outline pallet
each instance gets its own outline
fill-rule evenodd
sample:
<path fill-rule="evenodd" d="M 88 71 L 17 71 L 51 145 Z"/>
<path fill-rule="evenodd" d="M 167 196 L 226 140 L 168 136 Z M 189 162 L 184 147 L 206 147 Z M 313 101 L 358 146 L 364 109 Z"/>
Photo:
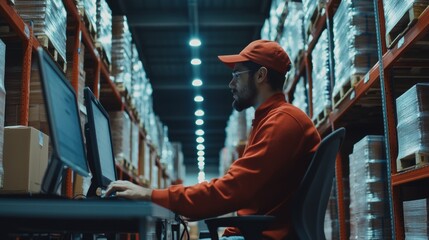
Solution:
<path fill-rule="evenodd" d="M 41 46 L 43 47 L 49 52 L 53 59 L 58 65 L 63 72 L 66 73 L 67 67 L 67 63 L 64 56 L 64 58 L 63 58 L 56 49 L 52 43 L 48 36 L 44 35 L 39 35 L 35 37 L 38 39 L 38 40 Z"/>
<path fill-rule="evenodd" d="M 354 88 L 354 87 L 360 80 L 364 78 L 364 75 L 354 75 L 350 76 L 349 80 L 343 83 L 338 92 L 334 95 L 333 94 L 332 100 L 333 104 L 333 108 L 336 108 Z"/>
<path fill-rule="evenodd" d="M 428 165 L 429 165 L 429 154 L 427 153 L 421 153 L 417 152 L 417 153 L 412 154 L 399 160 L 397 160 L 397 171 L 402 171 L 411 170 L 422 167 Z"/>
<path fill-rule="evenodd" d="M 413 3 L 413 4 L 405 13 L 390 31 L 386 33 L 386 44 L 388 48 L 393 48 L 394 45 L 398 42 L 400 38 L 404 36 L 407 31 L 416 23 L 421 14 L 428 6 L 420 3 Z"/>
<path fill-rule="evenodd" d="M 315 32 L 318 21 L 320 19 L 324 12 L 325 6 L 326 4 L 323 2 L 318 2 L 318 3 L 314 11 L 311 15 L 310 20 L 308 24 L 308 26 L 306 26 L 306 32 L 307 36 L 310 36 Z"/>
<path fill-rule="evenodd" d="M 78 11 L 81 16 L 81 17 L 86 29 L 87 29 L 90 36 L 92 40 L 92 42 L 95 42 L 97 38 L 97 31 L 96 26 L 93 25 L 90 21 L 88 16 L 85 12 L 84 8 L 82 7 L 78 7 Z"/>
<path fill-rule="evenodd" d="M 315 125 L 317 127 L 323 123 L 323 122 L 327 120 L 331 111 L 331 109 L 325 107 L 320 113 L 314 114 L 313 118 L 313 122 Z"/>
<path fill-rule="evenodd" d="M 110 73 L 112 70 L 111 61 L 108 59 L 105 48 L 102 45 L 99 41 L 96 41 L 95 44 L 95 46 L 100 56 L 101 61 L 104 63 L 107 68 L 107 69 Z"/>

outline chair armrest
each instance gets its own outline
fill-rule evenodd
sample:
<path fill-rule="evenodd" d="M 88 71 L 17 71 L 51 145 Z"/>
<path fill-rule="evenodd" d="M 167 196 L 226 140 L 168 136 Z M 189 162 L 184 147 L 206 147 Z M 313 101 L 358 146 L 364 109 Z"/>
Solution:
<path fill-rule="evenodd" d="M 270 224 L 274 222 L 275 217 L 271 216 L 259 215 L 250 215 L 246 216 L 241 216 L 227 217 L 213 218 L 204 220 L 207 225 L 211 238 L 215 240 L 218 240 L 217 229 L 220 227 L 237 227 L 245 238 L 246 239 L 261 239 L 262 231 L 267 228 Z"/>

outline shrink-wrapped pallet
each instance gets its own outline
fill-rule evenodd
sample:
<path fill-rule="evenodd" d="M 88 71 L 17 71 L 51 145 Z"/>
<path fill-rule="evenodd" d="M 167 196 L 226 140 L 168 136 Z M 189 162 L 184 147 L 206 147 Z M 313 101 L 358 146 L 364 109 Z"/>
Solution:
<path fill-rule="evenodd" d="M 429 148 L 429 83 L 418 83 L 412 87 L 396 99 L 397 120 L 398 149 L 397 166 L 399 170 L 415 165 L 419 165 L 428 164 Z"/>
<path fill-rule="evenodd" d="M 390 235 L 390 219 L 387 210 L 388 206 L 385 200 L 388 195 L 386 178 L 387 170 L 383 136 L 370 135 L 365 137 L 354 145 L 353 152 L 350 156 L 350 224 L 350 239 L 389 239 Z"/>
<path fill-rule="evenodd" d="M 131 43 L 132 45 L 132 36 L 128 24 L 126 16 L 114 16 L 112 20 L 112 74 L 114 81 L 120 88 L 120 90 L 130 92 L 131 86 L 131 82 L 132 66 L 131 62 L 132 54 Z"/>
<path fill-rule="evenodd" d="M 105 57 L 108 62 L 111 63 L 112 45 L 112 12 L 109 6 L 105 0 L 97 0 L 97 16 L 96 20 L 97 20 L 96 24 L 97 28 L 97 42 L 102 49 L 102 56 Z"/>
<path fill-rule="evenodd" d="M 400 33 L 405 31 L 412 22 L 418 18 L 421 13 L 425 10 L 429 3 L 429 0 L 383 0 L 383 4 L 385 20 L 386 36 L 387 43 L 388 47 L 400 34 Z"/>
<path fill-rule="evenodd" d="M 3 164 L 3 151 L 4 135 L 5 115 L 6 95 L 5 82 L 6 52 L 6 45 L 0 39 L 0 189 L 3 188 L 4 171 Z"/>
<path fill-rule="evenodd" d="M 414 200 L 408 201 L 404 201 L 403 204 L 404 223 L 405 237 L 406 239 L 419 240 L 429 239 L 429 226 L 428 222 L 429 212 L 428 203 L 429 203 L 427 198 L 423 199 Z"/>
<path fill-rule="evenodd" d="M 332 94 L 334 96 L 338 95 L 337 103 L 347 90 L 352 88 L 355 83 L 361 79 L 378 60 L 377 53 L 377 41 L 376 37 L 373 0 L 346 0 L 341 2 L 334 16 L 333 23 L 334 47 L 335 73 L 335 82 Z M 344 93 L 339 91 L 344 89 Z"/>
<path fill-rule="evenodd" d="M 308 85 L 307 85 L 305 80 L 304 77 L 300 77 L 300 78 L 297 83 L 295 88 L 293 101 L 292 102 L 293 105 L 299 108 L 304 112 L 309 115 L 308 110 L 307 97 Z"/>
<path fill-rule="evenodd" d="M 76 0 L 76 4 L 79 11 L 81 16 L 83 16 L 85 20 L 83 21 L 87 21 L 88 26 L 86 26 L 90 31 L 93 30 L 95 31 L 97 23 L 97 0 Z"/>
<path fill-rule="evenodd" d="M 286 0 L 273 0 L 271 3 L 270 11 L 269 12 L 269 16 L 265 21 L 261 30 L 261 39 L 265 39 L 275 41 L 277 37 L 280 32 L 278 28 L 281 20 Z"/>
<path fill-rule="evenodd" d="M 328 114 L 327 110 L 331 108 L 331 95 L 329 61 L 329 54 L 328 39 L 327 30 L 324 30 L 322 33 L 311 54 L 313 67 L 312 72 L 312 92 L 313 114 L 313 121 L 319 122 L 325 118 Z"/>
<path fill-rule="evenodd" d="M 279 43 L 285 50 L 288 54 L 292 62 L 296 62 L 297 58 L 304 48 L 303 22 L 303 16 L 302 3 L 298 2 L 287 2 L 286 9 L 287 7 L 287 15 L 284 22 L 283 28 L 282 35 L 279 41 Z M 300 66 L 295 66 L 296 69 Z"/>
<path fill-rule="evenodd" d="M 52 44 L 60 56 L 65 62 L 66 56 L 66 38 L 67 18 L 67 14 L 62 0 L 16 0 L 14 5 L 17 11 L 24 21 L 28 23 L 31 21 L 34 25 L 33 31 L 35 36 L 43 37 L 47 37 L 50 43 L 44 43 L 45 47 L 51 47 L 46 45 Z"/>
<path fill-rule="evenodd" d="M 125 164 L 129 164 L 131 160 L 131 145 L 130 140 L 131 124 L 131 120 L 127 112 L 121 111 L 117 111 L 115 112 L 109 112 L 113 145 L 113 150 L 115 155 L 115 159 Z"/>

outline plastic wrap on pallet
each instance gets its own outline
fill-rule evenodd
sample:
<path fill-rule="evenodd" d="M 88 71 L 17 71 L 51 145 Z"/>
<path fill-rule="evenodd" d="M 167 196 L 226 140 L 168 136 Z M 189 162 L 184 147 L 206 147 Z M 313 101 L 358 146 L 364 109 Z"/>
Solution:
<path fill-rule="evenodd" d="M 115 155 L 115 159 L 118 161 L 125 161 L 130 163 L 131 159 L 131 151 L 130 153 L 131 145 L 130 140 L 131 124 L 131 120 L 127 113 L 123 111 L 117 111 L 115 112 L 109 112 L 109 116 L 111 125 L 112 138 L 113 144 L 113 148 Z"/>
<path fill-rule="evenodd" d="M 131 87 L 131 82 L 132 66 L 131 62 L 132 52 L 131 46 L 132 42 L 132 36 L 128 24 L 126 16 L 114 16 L 112 22 L 112 74 L 115 82 L 125 88 L 124 90 L 130 91 Z"/>
<path fill-rule="evenodd" d="M 95 29 L 97 20 L 97 0 L 77 0 L 76 3 L 77 6 L 79 11 L 84 11 L 80 14 L 85 16 L 87 16 L 86 17 L 91 25 L 93 29 Z"/>
<path fill-rule="evenodd" d="M 139 148 L 139 127 L 138 123 L 133 122 L 132 124 L 131 122 L 130 141 L 130 162 L 134 169 L 138 169 Z"/>
<path fill-rule="evenodd" d="M 304 49 L 303 23 L 303 16 L 302 3 L 298 2 L 288 2 L 286 7 L 288 12 L 284 23 L 283 28 L 282 35 L 279 41 L 279 43 L 285 50 L 288 54 L 291 60 L 294 61 L 296 60 L 298 56 L 300 51 Z M 295 66 L 296 69 L 299 66 Z"/>
<path fill-rule="evenodd" d="M 302 0 L 303 9 L 304 17 L 304 29 L 307 29 L 308 27 L 311 23 L 313 15 L 317 8 L 321 5 L 325 4 L 328 1 L 326 0 Z"/>
<path fill-rule="evenodd" d="M 255 113 L 255 109 L 253 108 L 249 108 L 245 110 L 246 114 L 246 128 L 247 126 L 246 133 L 248 137 L 250 134 L 251 128 L 252 130 L 252 124 L 254 117 Z"/>
<path fill-rule="evenodd" d="M 172 179 L 175 180 L 181 179 L 183 181 L 185 178 L 185 172 L 184 157 L 182 148 L 182 144 L 179 142 L 171 142 L 173 154 L 173 172 Z"/>
<path fill-rule="evenodd" d="M 428 220 L 429 216 L 429 209 L 428 202 L 429 204 L 429 199 L 425 198 L 426 199 L 421 199 L 408 201 L 404 201 L 403 204 L 404 226 L 406 239 L 429 239 L 429 224 Z"/>
<path fill-rule="evenodd" d="M 246 140 L 247 138 L 247 129 L 246 112 L 244 111 L 239 112 L 235 110 L 233 110 L 229 118 L 225 131 L 226 131 L 226 135 L 225 146 L 232 147 L 232 148 L 236 147 L 240 143 Z"/>
<path fill-rule="evenodd" d="M 313 67 L 312 72 L 312 92 L 313 100 L 312 98 L 313 108 L 313 121 L 321 113 L 326 109 L 331 107 L 331 97 L 329 65 L 329 58 L 328 39 L 327 32 L 325 29 L 322 33 L 311 54 Z"/>
<path fill-rule="evenodd" d="M 308 110 L 307 97 L 308 84 L 306 84 L 305 78 L 301 76 L 297 83 L 295 88 L 294 95 L 292 103 L 295 106 L 299 108 L 307 114 L 308 114 Z"/>
<path fill-rule="evenodd" d="M 132 76 L 131 101 L 134 107 L 137 109 L 139 116 L 141 116 L 141 106 L 143 99 L 144 83 L 146 79 L 146 74 L 141 61 L 140 60 L 137 48 L 135 44 L 133 44 L 132 47 L 132 72 L 133 72 Z"/>
<path fill-rule="evenodd" d="M 396 106 L 398 122 L 397 124 L 398 146 L 398 160 L 409 157 L 414 154 L 417 153 L 429 154 L 429 83 L 418 83 L 412 87 L 396 99 Z"/>
<path fill-rule="evenodd" d="M 109 6 L 106 1 L 107 0 L 97 0 L 97 40 L 101 45 L 108 61 L 111 62 L 112 40 L 112 12 Z"/>
<path fill-rule="evenodd" d="M 340 90 L 343 85 L 348 82 L 352 83 L 352 77 L 357 75 L 361 76 L 366 74 L 374 64 L 378 61 L 377 54 L 377 46 L 375 30 L 375 22 L 374 15 L 373 0 L 346 0 L 341 2 L 334 16 L 333 22 L 335 73 L 335 83 L 332 94 L 335 96 Z"/>
<path fill-rule="evenodd" d="M 390 32 L 400 20 L 414 4 L 415 5 L 427 6 L 429 2 L 428 0 L 383 0 L 383 6 L 384 10 L 385 20 L 386 33 Z"/>
<path fill-rule="evenodd" d="M 6 100 L 5 79 L 5 72 L 6 50 L 6 45 L 0 39 L 0 189 L 3 188 L 4 171 L 3 166 L 3 150 L 4 136 L 5 110 Z"/>
<path fill-rule="evenodd" d="M 325 214 L 324 228 L 324 232 L 326 237 L 326 240 L 339 240 L 339 225 L 337 209 L 338 208 L 337 203 L 337 199 L 336 184 L 333 184 L 331 189 L 331 193 L 328 201 L 328 205 Z"/>
<path fill-rule="evenodd" d="M 17 0 L 14 5 L 17 11 L 24 21 L 28 22 L 32 21 L 34 25 L 34 36 L 47 36 L 64 61 L 66 58 L 66 27 L 67 15 L 62 0 Z"/>
<path fill-rule="evenodd" d="M 386 176 L 387 172 L 387 160 L 385 156 L 384 143 L 384 136 L 368 135 L 355 144 L 353 148 L 353 152 L 349 157 L 350 177 L 349 175 L 350 184 L 350 239 L 389 239 L 390 235 L 390 220 L 385 199 L 388 195 L 387 190 Z"/>
<path fill-rule="evenodd" d="M 260 33 L 261 37 L 261 39 L 265 39 L 275 41 L 279 31 L 278 32 L 279 21 L 283 12 L 286 0 L 272 0 L 271 5 L 269 13 L 269 17 L 265 20 Z"/>

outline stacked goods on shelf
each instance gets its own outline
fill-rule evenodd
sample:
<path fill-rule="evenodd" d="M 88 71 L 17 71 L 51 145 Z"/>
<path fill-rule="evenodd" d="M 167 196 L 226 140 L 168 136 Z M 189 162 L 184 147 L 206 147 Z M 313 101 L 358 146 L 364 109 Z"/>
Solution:
<path fill-rule="evenodd" d="M 96 34 L 97 18 L 97 4 L 96 0 L 76 0 L 76 4 L 79 12 L 81 16 L 83 16 L 84 21 L 86 27 L 90 33 L 92 35 Z"/>
<path fill-rule="evenodd" d="M 404 34 L 418 18 L 423 11 L 425 10 L 429 3 L 429 0 L 383 0 L 383 5 L 385 18 L 386 38 L 386 43 L 389 48 L 396 42 L 397 42 L 398 38 Z"/>
<path fill-rule="evenodd" d="M 182 146 L 180 142 L 171 142 L 172 147 L 173 163 L 173 170 L 171 174 L 171 179 L 176 180 L 183 181 L 185 177 L 186 173 L 185 174 L 186 170 L 184 163 L 184 157 L 182 149 Z M 176 182 L 179 183 L 181 182 Z"/>
<path fill-rule="evenodd" d="M 140 109 L 140 119 L 143 125 L 144 130 L 149 133 L 149 121 L 151 114 L 152 111 L 153 113 L 152 87 L 150 82 L 148 78 L 144 77 L 142 82 L 141 91 L 142 97 Z"/>
<path fill-rule="evenodd" d="M 166 173 L 169 177 L 172 175 L 173 171 L 174 160 L 173 157 L 173 147 L 168 137 L 168 128 L 167 126 L 163 126 L 163 141 L 161 155 L 161 163 Z"/>
<path fill-rule="evenodd" d="M 404 170 L 409 167 L 417 167 L 429 164 L 429 87 L 429 83 L 418 83 L 412 87 L 396 99 L 397 120 L 398 149 L 397 166 L 397 170 L 400 171 Z"/>
<path fill-rule="evenodd" d="M 406 239 L 429 239 L 429 224 L 428 220 L 429 214 L 429 203 L 427 198 L 423 199 L 408 201 L 404 201 L 403 204 L 404 221 L 405 235 Z"/>
<path fill-rule="evenodd" d="M 307 37 L 311 37 L 310 35 L 314 32 L 315 28 L 314 25 L 323 13 L 323 8 L 325 7 L 327 0 L 304 0 L 302 1 L 304 16 L 304 32 L 306 33 Z M 307 42 L 311 41 L 307 38 Z"/>
<path fill-rule="evenodd" d="M 339 239 L 339 224 L 337 210 L 337 199 L 336 188 L 336 184 L 333 184 L 332 187 L 330 197 L 328 201 L 328 205 L 326 210 L 325 217 L 324 229 L 325 235 L 327 240 L 334 240 Z"/>
<path fill-rule="evenodd" d="M 221 151 L 220 156 L 220 172 L 221 174 L 227 170 L 233 161 L 237 159 L 241 155 L 240 151 L 243 150 L 245 144 L 251 127 L 251 122 L 248 121 L 250 115 L 252 115 L 250 119 L 253 119 L 253 115 L 252 112 L 243 111 L 239 112 L 235 110 L 233 110 L 227 122 L 227 125 L 225 129 L 226 135 L 224 147 Z"/>
<path fill-rule="evenodd" d="M 135 109 L 140 117 L 142 114 L 141 112 L 142 108 L 143 94 L 144 86 L 143 86 L 146 76 L 146 74 L 144 70 L 143 65 L 139 58 L 139 56 L 136 45 L 132 43 L 132 72 L 133 70 L 132 79 L 132 86 L 130 94 L 132 98 L 131 99 L 131 107 Z"/>
<path fill-rule="evenodd" d="M 114 112 L 109 112 L 113 145 L 113 151 L 115 155 L 115 159 L 122 165 L 129 166 L 131 159 L 130 145 L 131 119 L 125 111 L 116 111 Z"/>
<path fill-rule="evenodd" d="M 97 0 L 96 22 L 97 30 L 97 35 L 96 44 L 100 51 L 101 57 L 104 61 L 105 60 L 107 65 L 110 66 L 111 61 L 112 43 L 112 12 L 109 6 L 105 0 Z"/>
<path fill-rule="evenodd" d="M 137 175 L 138 175 L 139 155 L 139 142 L 140 138 L 139 125 L 137 122 L 131 122 L 131 130 L 129 135 L 130 137 L 130 164 L 131 162 L 130 170 L 131 170 Z"/>
<path fill-rule="evenodd" d="M 285 4 L 286 0 L 273 0 L 271 4 L 270 12 L 269 14 L 269 18 L 266 19 L 263 26 L 261 30 L 261 38 L 269 40 L 276 41 L 282 29 L 278 29 L 283 23 L 284 19 L 284 17 L 282 21 L 282 15 L 284 15 Z"/>
<path fill-rule="evenodd" d="M 131 87 L 131 80 L 132 70 L 131 59 L 132 55 L 131 51 L 132 37 L 131 33 L 129 29 L 127 20 L 126 16 L 114 16 L 112 22 L 112 70 L 111 74 L 115 83 L 116 83 L 119 89 L 127 94 L 130 93 Z"/>
<path fill-rule="evenodd" d="M 306 82 L 303 76 L 301 76 L 296 85 L 293 97 L 292 104 L 297 107 L 299 108 L 308 115 L 309 114 L 308 110 L 307 97 L 308 84 L 306 84 Z"/>
<path fill-rule="evenodd" d="M 3 188 L 4 171 L 3 168 L 3 153 L 4 135 L 5 113 L 6 96 L 5 83 L 5 69 L 6 65 L 5 61 L 6 53 L 6 45 L 0 39 L 0 189 Z"/>
<path fill-rule="evenodd" d="M 286 17 L 284 23 L 282 34 L 279 43 L 285 50 L 288 54 L 291 60 L 295 66 L 290 71 L 295 71 L 299 70 L 299 66 L 302 56 L 300 55 L 303 51 L 304 47 L 303 22 L 303 17 L 302 2 L 288 2 L 285 7 L 288 12 Z M 295 76 L 294 72 L 291 72 L 291 76 Z"/>
<path fill-rule="evenodd" d="M 313 67 L 312 72 L 312 96 L 313 114 L 312 118 L 313 122 L 317 125 L 328 117 L 329 112 L 331 107 L 331 97 L 329 65 L 329 54 L 328 39 L 327 30 L 325 29 L 322 33 L 311 54 Z"/>
<path fill-rule="evenodd" d="M 387 160 L 385 156 L 384 143 L 384 136 L 368 135 L 355 144 L 353 148 L 353 152 L 350 156 L 350 178 L 350 239 L 390 239 L 390 220 L 388 212 L 388 206 L 386 200 L 388 194 L 387 189 L 386 177 L 387 171 Z"/>
<path fill-rule="evenodd" d="M 255 113 L 255 109 L 252 107 L 245 110 L 246 114 L 245 112 L 246 118 L 246 125 L 247 129 L 246 134 L 248 137 L 250 134 L 250 132 L 252 128 L 252 124 L 254 117 Z"/>
<path fill-rule="evenodd" d="M 37 36 L 42 45 L 48 49 L 56 61 L 60 61 L 65 64 L 66 54 L 66 27 L 67 15 L 62 0 L 17 0 L 14 5 L 17 11 L 22 18 L 27 23 L 31 21 L 34 25 L 33 29 L 35 37 Z M 58 59 L 57 54 L 59 54 L 61 59 Z"/>
<path fill-rule="evenodd" d="M 84 68 L 85 54 L 85 46 L 84 44 L 80 44 L 78 48 L 79 48 L 78 53 L 78 73 L 79 71 L 78 78 L 78 89 L 77 94 L 79 106 L 85 105 L 84 104 L 84 96 L 83 91 L 84 93 L 85 83 L 86 73 Z M 77 64 L 73 61 L 73 54 L 67 54 L 67 65 L 66 78 L 70 81 L 72 81 L 73 77 L 73 65 Z M 67 52 L 70 53 L 74 53 L 75 49 L 75 36 L 68 36 L 67 43 Z"/>
<path fill-rule="evenodd" d="M 377 51 L 377 47 L 373 1 L 371 0 L 347 0 L 342 1 L 334 16 L 333 23 L 335 74 L 335 84 L 332 93 L 334 107 L 342 100 L 359 80 L 365 75 L 378 60 Z"/>

